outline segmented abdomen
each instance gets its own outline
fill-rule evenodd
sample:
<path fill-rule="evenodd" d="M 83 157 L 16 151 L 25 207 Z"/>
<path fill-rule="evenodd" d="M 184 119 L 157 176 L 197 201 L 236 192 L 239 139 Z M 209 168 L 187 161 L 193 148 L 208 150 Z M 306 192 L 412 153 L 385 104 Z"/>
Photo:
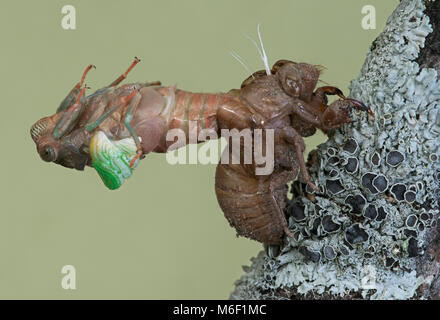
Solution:
<path fill-rule="evenodd" d="M 216 117 L 217 109 L 222 105 L 232 98 L 222 93 L 195 93 L 176 89 L 174 93 L 174 102 L 172 102 L 169 118 L 169 129 L 182 129 L 188 138 L 192 134 L 198 137 L 201 130 L 206 129 L 212 129 L 217 132 L 218 130 L 218 126 Z M 161 90 L 165 90 L 162 87 Z"/>
<path fill-rule="evenodd" d="M 285 221 L 283 214 L 285 203 L 284 197 L 287 192 L 286 182 L 292 179 L 293 172 L 289 172 L 273 173 L 272 175 L 259 178 L 254 173 L 252 165 L 228 164 L 219 163 L 216 170 L 215 185 L 215 189 L 218 202 L 220 206 L 231 226 L 236 229 L 237 235 L 247 237 L 266 244 L 281 244 L 283 240 Z M 281 181 L 277 184 L 277 189 L 271 191 L 271 182 L 274 178 Z"/>

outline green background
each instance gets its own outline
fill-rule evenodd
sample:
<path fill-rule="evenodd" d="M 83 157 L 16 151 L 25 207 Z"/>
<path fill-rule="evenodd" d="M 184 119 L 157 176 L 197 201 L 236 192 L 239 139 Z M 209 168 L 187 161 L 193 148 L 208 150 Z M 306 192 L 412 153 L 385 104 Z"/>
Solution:
<path fill-rule="evenodd" d="M 397 0 L 361 0 L 219 1 L 22 1 L 2 0 L 0 6 L 1 57 L 0 62 L 1 120 L 0 249 L 0 298 L 73 298 L 220 299 L 227 298 L 233 289 L 233 283 L 243 273 L 241 268 L 261 249 L 261 245 L 248 239 L 236 238 L 234 230 L 229 227 L 217 203 L 214 190 L 215 165 L 169 165 L 163 154 L 152 154 L 142 161 L 132 178 L 118 191 L 108 191 L 92 168 L 79 172 L 41 161 L 29 134 L 29 127 L 41 117 L 53 114 L 59 103 L 78 80 L 86 65 L 93 63 L 98 67 L 90 73 L 86 82 L 95 90 L 109 83 L 123 71 L 136 55 L 143 60 L 129 76 L 128 82 L 161 80 L 166 85 L 176 84 L 182 89 L 207 92 L 225 91 L 237 87 L 248 74 L 228 53 L 232 50 L 238 52 L 254 70 L 263 69 L 254 46 L 244 37 L 243 32 L 256 38 L 256 28 L 259 21 L 270 64 L 281 58 L 324 65 L 327 69 L 321 79 L 346 91 L 350 80 L 358 75 L 370 44 L 383 28 L 387 18 L 397 4 Z M 61 29 L 61 7 L 67 3 L 76 7 L 77 30 Z M 377 30 L 361 29 L 361 7 L 374 4 L 377 15 Z M 70 264 L 76 267 L 77 290 L 61 289 L 61 267 Z M 324 139 L 323 134 L 307 139 L 308 151 Z"/>

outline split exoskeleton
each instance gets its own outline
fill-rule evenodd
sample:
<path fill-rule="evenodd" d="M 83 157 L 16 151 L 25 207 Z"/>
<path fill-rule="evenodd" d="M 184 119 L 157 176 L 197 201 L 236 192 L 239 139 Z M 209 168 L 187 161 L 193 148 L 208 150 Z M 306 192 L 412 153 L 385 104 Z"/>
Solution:
<path fill-rule="evenodd" d="M 283 211 L 285 206 L 286 183 L 294 179 L 300 171 L 302 179 L 313 189 L 318 190 L 310 179 L 303 157 L 305 145 L 302 137 L 311 136 L 318 128 L 326 132 L 351 121 L 350 114 L 352 108 L 372 112 L 359 101 L 345 98 L 341 91 L 335 87 L 327 86 L 315 89 L 321 70 L 311 64 L 280 60 L 269 71 L 258 71 L 245 80 L 240 88 L 226 93 L 194 93 L 177 89 L 173 86 L 162 86 L 160 82 L 144 83 L 134 83 L 118 86 L 132 68 L 140 61 L 136 58 L 127 71 L 109 85 L 88 96 L 85 95 L 84 78 L 93 65 L 87 68 L 81 79 L 62 102 L 54 115 L 41 119 L 31 127 L 31 135 L 36 144 L 38 153 L 43 160 L 79 170 L 83 170 L 86 165 L 94 167 L 108 188 L 117 189 L 131 175 L 134 168 L 145 155 L 151 152 L 166 153 L 172 143 L 165 138 L 170 129 L 182 129 L 188 136 L 190 120 L 197 124 L 197 130 L 210 129 L 220 134 L 220 129 L 272 129 L 274 133 L 274 168 L 271 174 L 255 175 L 255 162 L 245 164 L 219 163 L 216 172 L 215 187 L 218 201 L 229 222 L 237 231 L 238 235 L 248 237 L 266 244 L 281 244 L 285 234 L 291 236 Z M 336 95 L 341 98 L 328 106 L 326 95 Z"/>

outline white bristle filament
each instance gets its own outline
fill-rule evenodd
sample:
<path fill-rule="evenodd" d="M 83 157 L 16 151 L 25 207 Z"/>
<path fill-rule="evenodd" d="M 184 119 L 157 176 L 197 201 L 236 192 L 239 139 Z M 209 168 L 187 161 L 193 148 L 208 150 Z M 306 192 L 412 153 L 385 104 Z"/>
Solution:
<path fill-rule="evenodd" d="M 260 31 L 260 27 L 261 23 L 259 23 L 257 27 L 257 32 L 261 48 L 260 48 L 256 42 L 256 41 L 246 34 L 243 35 L 250 40 L 253 43 L 257 50 L 264 65 L 266 72 L 267 75 L 271 75 L 271 71 L 269 65 L 268 60 L 264 47 Z"/>

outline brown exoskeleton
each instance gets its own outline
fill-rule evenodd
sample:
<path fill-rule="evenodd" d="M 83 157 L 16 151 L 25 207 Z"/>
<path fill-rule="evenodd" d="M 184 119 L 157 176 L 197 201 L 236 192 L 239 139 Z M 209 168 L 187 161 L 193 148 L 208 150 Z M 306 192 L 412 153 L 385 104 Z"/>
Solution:
<path fill-rule="evenodd" d="M 91 66 L 86 69 L 81 80 L 63 101 L 54 115 L 42 119 L 32 126 L 31 134 L 41 158 L 46 161 L 81 170 L 86 166 L 93 166 L 109 189 L 116 189 L 130 176 L 138 160 L 150 152 L 167 152 L 171 144 L 165 137 L 170 129 L 182 129 L 188 136 L 190 120 L 197 122 L 197 132 L 207 128 L 219 133 L 221 129 L 273 129 L 275 142 L 274 149 L 274 171 L 267 175 L 255 175 L 255 162 L 248 164 L 218 164 L 215 184 L 218 201 L 230 224 L 236 228 L 238 234 L 268 244 L 281 244 L 284 234 L 291 235 L 283 213 L 287 181 L 295 178 L 299 170 L 304 181 L 316 190 L 316 186 L 311 182 L 303 157 L 305 146 L 302 137 L 312 135 L 318 128 L 326 132 L 350 121 L 350 110 L 354 108 L 369 111 L 361 102 L 345 98 L 339 89 L 328 86 L 315 89 L 321 71 L 313 65 L 283 60 L 276 62 L 270 72 L 258 71 L 242 83 L 241 89 L 223 93 L 194 93 L 164 86 L 159 83 L 133 83 L 117 87 L 139 60 L 135 59 L 129 69 L 112 83 L 89 96 L 85 95 L 84 79 Z M 326 95 L 338 95 L 341 99 L 327 105 Z"/>
<path fill-rule="evenodd" d="M 303 157 L 305 146 L 303 138 L 314 134 L 317 128 L 325 132 L 351 121 L 350 114 L 351 109 L 355 108 L 373 113 L 364 105 L 355 99 L 347 99 L 339 89 L 331 86 L 320 87 L 314 91 L 321 72 L 318 67 L 305 63 L 297 63 L 281 59 L 272 68 L 270 74 L 263 70 L 257 72 L 244 81 L 238 94 L 243 109 L 248 110 L 239 122 L 244 124 L 249 117 L 256 122 L 256 126 L 275 131 L 275 164 L 273 173 L 266 176 L 255 176 L 254 171 L 255 162 L 250 165 L 218 164 L 216 174 L 216 193 L 220 205 L 230 223 L 237 229 L 237 233 L 267 244 L 281 244 L 284 233 L 291 237 L 283 211 L 285 206 L 285 199 L 287 191 L 287 183 L 295 178 L 299 169 L 303 179 L 313 190 L 318 189 L 311 181 Z M 338 95 L 341 99 L 327 106 L 327 95 Z M 235 116 L 231 116 L 225 127 L 238 120 Z"/>

